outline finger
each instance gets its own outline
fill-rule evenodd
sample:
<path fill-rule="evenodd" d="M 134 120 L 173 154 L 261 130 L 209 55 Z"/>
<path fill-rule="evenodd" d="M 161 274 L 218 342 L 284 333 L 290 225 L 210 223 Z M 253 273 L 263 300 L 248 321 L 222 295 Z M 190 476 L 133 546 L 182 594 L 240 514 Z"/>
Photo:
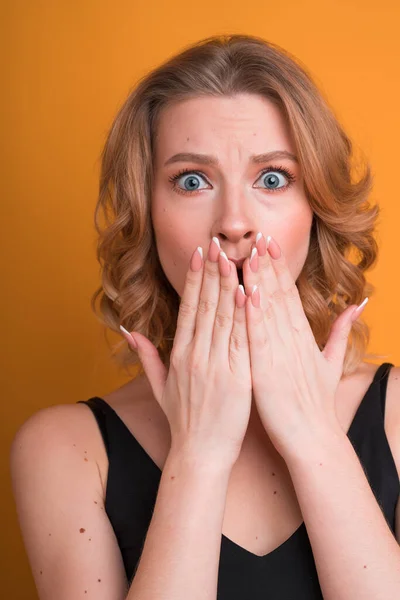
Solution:
<path fill-rule="evenodd" d="M 152 342 L 139 332 L 133 332 L 135 337 L 121 325 L 119 326 L 129 344 L 134 347 L 137 352 L 144 371 L 150 383 L 154 397 L 161 406 L 161 400 L 168 372 L 160 357 L 159 352 Z"/>
<path fill-rule="evenodd" d="M 238 285 L 238 278 L 235 265 L 227 257 L 225 253 L 221 251 L 218 258 L 218 265 L 220 276 L 220 287 L 219 300 L 215 316 L 214 326 L 210 354 L 210 361 L 215 357 L 228 356 L 229 346 L 229 341 L 232 329 L 235 306 L 235 290 Z"/>
<path fill-rule="evenodd" d="M 301 334 L 304 340 L 315 343 L 315 339 L 308 320 L 306 317 L 298 289 L 295 281 L 289 269 L 285 255 L 275 240 L 271 238 L 269 249 L 267 253 L 272 252 L 277 258 L 268 257 L 274 270 L 278 287 L 281 291 L 280 299 L 282 300 L 280 304 L 281 310 L 279 316 L 286 327 L 296 334 Z"/>
<path fill-rule="evenodd" d="M 181 297 L 172 352 L 184 352 L 192 342 L 195 333 L 196 323 L 196 318 L 202 283 L 204 266 L 204 262 L 202 257 L 203 251 L 199 246 L 194 252 L 191 258 L 189 268 L 186 275 L 184 290 Z"/>
<path fill-rule="evenodd" d="M 341 371 L 343 367 L 344 360 L 347 349 L 352 326 L 351 316 L 354 310 L 354 304 L 345 310 L 334 322 L 327 342 L 322 352 L 325 358 L 333 365 L 337 367 L 339 376 L 341 376 Z"/>
<path fill-rule="evenodd" d="M 246 306 L 246 314 L 249 344 L 249 349 L 252 377 L 253 381 L 260 381 L 265 375 L 265 370 L 271 362 L 274 345 L 273 340 L 279 339 L 274 315 L 271 304 L 267 302 L 267 307 L 264 312 L 261 306 L 260 301 L 261 292 L 258 286 L 247 299 Z M 275 343 L 275 348 L 280 346 Z"/>
<path fill-rule="evenodd" d="M 202 285 L 197 309 L 195 335 L 193 341 L 193 355 L 196 363 L 203 362 L 208 365 L 210 355 L 210 351 L 212 344 L 213 333 L 216 313 L 219 301 L 220 291 L 220 285 L 219 258 L 220 248 L 218 238 L 214 237 L 211 241 L 208 254 L 204 264 L 204 271 Z"/>
<path fill-rule="evenodd" d="M 231 370 L 239 375 L 242 374 L 245 382 L 250 372 L 250 352 L 249 345 L 248 328 L 246 316 L 246 304 L 247 298 L 245 294 L 243 286 L 238 286 L 235 296 L 235 309 L 232 332 L 230 336 L 229 355 Z"/>
<path fill-rule="evenodd" d="M 252 260 L 247 259 L 243 267 L 243 274 L 247 292 L 250 297 L 253 285 L 259 285 L 261 306 L 262 311 L 266 312 L 268 307 L 268 313 L 266 317 L 267 322 L 275 322 L 277 330 L 280 334 L 281 339 L 287 339 L 288 334 L 292 333 L 292 325 L 289 317 L 285 290 L 283 289 L 275 271 L 275 261 L 265 249 L 263 257 L 258 254 L 258 247 L 262 240 L 260 240 L 257 245 L 252 250 Z"/>

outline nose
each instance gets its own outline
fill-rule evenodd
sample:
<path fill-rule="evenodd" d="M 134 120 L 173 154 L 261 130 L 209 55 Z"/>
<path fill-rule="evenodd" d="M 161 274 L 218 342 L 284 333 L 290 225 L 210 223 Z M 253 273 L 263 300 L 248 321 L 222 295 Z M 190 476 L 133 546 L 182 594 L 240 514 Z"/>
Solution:
<path fill-rule="evenodd" d="M 236 266 L 241 268 L 245 259 L 251 251 L 253 244 L 255 245 L 257 233 L 260 228 L 249 230 L 241 230 L 238 228 L 230 228 L 229 230 L 225 227 L 222 232 L 221 228 L 218 232 L 214 232 L 212 237 L 216 237 L 220 244 L 221 249 L 225 252 L 229 259 L 236 264 Z"/>
<path fill-rule="evenodd" d="M 217 210 L 212 229 L 212 237 L 216 237 L 219 240 L 221 248 L 230 259 L 240 260 L 251 252 L 252 244 L 255 244 L 257 234 L 260 230 L 260 221 L 258 212 L 252 195 L 248 193 L 235 183 L 230 181 L 221 188 L 218 200 L 216 204 Z"/>

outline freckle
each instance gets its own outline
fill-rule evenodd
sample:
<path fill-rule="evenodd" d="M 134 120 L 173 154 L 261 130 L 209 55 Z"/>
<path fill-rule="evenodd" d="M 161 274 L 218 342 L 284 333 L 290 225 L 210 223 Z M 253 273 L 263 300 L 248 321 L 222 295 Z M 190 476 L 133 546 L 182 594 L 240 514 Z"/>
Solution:
<path fill-rule="evenodd" d="M 80 528 L 79 532 L 80 530 L 80 534 L 81 533 L 85 532 L 85 529 L 84 528 Z"/>
<path fill-rule="evenodd" d="M 41 576 L 42 575 L 42 571 L 40 571 Z"/>
<path fill-rule="evenodd" d="M 256 536 L 256 539 L 258 539 L 258 536 Z"/>
<path fill-rule="evenodd" d="M 101 582 L 101 579 L 98 579 L 98 582 Z"/>
<path fill-rule="evenodd" d="M 76 444 L 73 444 L 74 447 L 76 447 Z"/>
<path fill-rule="evenodd" d="M 50 536 L 51 536 L 51 533 L 47 534 Z"/>
<path fill-rule="evenodd" d="M 275 476 L 275 473 L 273 471 L 272 476 Z"/>
<path fill-rule="evenodd" d="M 175 479 L 175 476 L 171 476 L 171 480 Z"/>
<path fill-rule="evenodd" d="M 85 590 L 85 595 L 87 592 L 87 590 Z"/>
<path fill-rule="evenodd" d="M 88 462 L 88 460 L 85 456 L 84 461 Z"/>
<path fill-rule="evenodd" d="M 320 466 L 322 466 L 322 463 L 320 463 Z"/>
<path fill-rule="evenodd" d="M 365 564 L 364 567 L 365 568 L 367 568 Z"/>
<path fill-rule="evenodd" d="M 86 449 L 84 452 L 87 453 Z"/>
<path fill-rule="evenodd" d="M 89 538 L 89 541 L 91 541 L 91 538 Z"/>
<path fill-rule="evenodd" d="M 278 493 L 276 492 L 278 491 L 274 491 L 274 494 Z"/>
<path fill-rule="evenodd" d="M 98 504 L 98 502 L 96 501 L 93 502 L 96 504 Z"/>

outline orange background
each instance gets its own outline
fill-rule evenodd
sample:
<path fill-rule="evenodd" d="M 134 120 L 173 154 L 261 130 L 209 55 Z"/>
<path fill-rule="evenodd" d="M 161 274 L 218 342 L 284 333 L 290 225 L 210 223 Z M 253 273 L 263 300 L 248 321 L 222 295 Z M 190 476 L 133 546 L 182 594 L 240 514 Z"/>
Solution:
<path fill-rule="evenodd" d="M 93 215 L 97 192 L 100 152 L 113 117 L 137 79 L 172 54 L 198 39 L 218 33 L 246 33 L 260 36 L 282 46 L 299 58 L 310 70 L 354 142 L 370 159 L 376 180 L 371 200 L 381 203 L 382 215 L 377 237 L 381 252 L 377 267 L 367 276 L 378 288 L 362 316 L 372 327 L 369 351 L 389 354 L 388 361 L 400 365 L 397 273 L 400 205 L 398 188 L 400 119 L 399 42 L 400 4 L 394 0 L 334 0 L 289 0 L 273 3 L 255 0 L 245 6 L 236 0 L 203 0 L 200 5 L 185 2 L 101 0 L 3 0 L 1 7 L 3 78 L 0 112 L 3 119 L 2 149 L 1 251 L 2 269 L 1 419 L 2 535 L 0 563 L 2 596 L 9 599 L 34 600 L 37 596 L 19 530 L 9 480 L 9 447 L 17 429 L 35 411 L 54 404 L 72 403 L 109 392 L 128 380 L 111 362 L 100 325 L 90 310 L 90 296 L 100 281 L 96 259 Z M 110 341 L 118 341 L 121 336 L 110 334 Z"/>

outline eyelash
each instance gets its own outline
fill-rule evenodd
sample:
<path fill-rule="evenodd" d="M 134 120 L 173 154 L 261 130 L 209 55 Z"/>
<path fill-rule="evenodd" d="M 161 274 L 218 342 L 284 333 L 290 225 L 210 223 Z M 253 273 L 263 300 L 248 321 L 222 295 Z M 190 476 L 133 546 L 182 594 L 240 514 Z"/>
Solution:
<path fill-rule="evenodd" d="M 257 179 L 270 172 L 277 172 L 282 174 L 286 176 L 289 182 L 288 184 L 282 187 L 275 189 L 269 189 L 268 191 L 272 193 L 282 192 L 288 189 L 296 180 L 294 174 L 282 166 L 276 167 L 270 166 L 262 170 Z M 185 174 L 189 173 L 193 174 L 198 175 L 207 180 L 206 176 L 201 172 L 193 169 L 185 168 L 180 171 L 167 179 L 171 182 L 173 190 L 174 190 L 185 195 L 187 194 L 189 195 L 202 190 L 195 190 L 191 191 L 182 189 L 177 186 L 177 180 Z"/>

